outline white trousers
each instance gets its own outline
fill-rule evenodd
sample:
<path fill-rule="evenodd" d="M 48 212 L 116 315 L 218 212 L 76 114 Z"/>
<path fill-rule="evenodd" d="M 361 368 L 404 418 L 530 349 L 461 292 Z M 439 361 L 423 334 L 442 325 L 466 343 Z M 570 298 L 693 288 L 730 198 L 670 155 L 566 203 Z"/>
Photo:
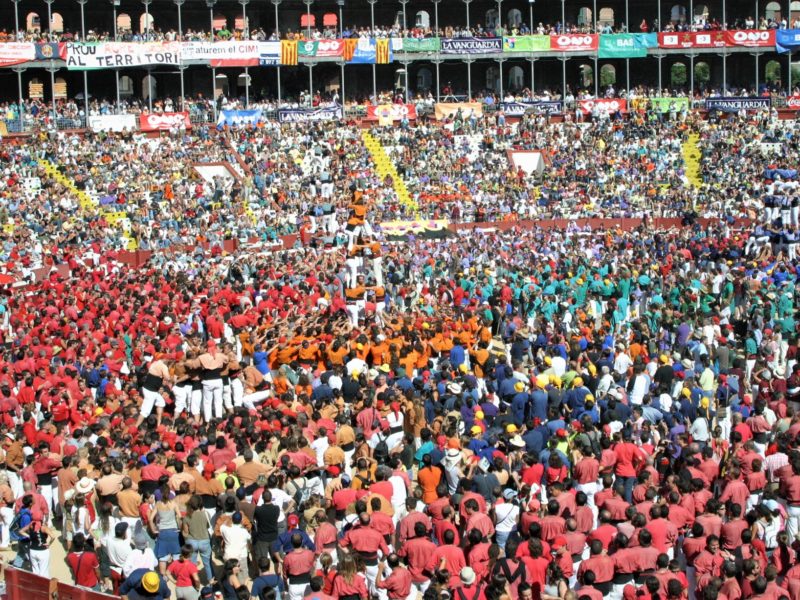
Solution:
<path fill-rule="evenodd" d="M 174 415 L 177 417 L 187 409 L 192 390 L 191 385 L 184 385 L 177 385 L 173 387 L 173 393 L 175 397 Z"/>
<path fill-rule="evenodd" d="M 140 411 L 140 416 L 144 418 L 149 417 L 154 407 L 159 407 L 163 408 L 166 404 L 162 395 L 158 392 L 149 390 L 145 388 L 142 391 L 143 399 Z"/>
<path fill-rule="evenodd" d="M 10 546 L 10 526 L 13 520 L 15 514 L 13 508 L 7 506 L 0 508 L 0 519 L 2 522 L 2 529 L 0 532 L 0 547 L 7 548 Z"/>
<path fill-rule="evenodd" d="M 50 549 L 40 550 L 35 550 L 31 549 L 30 552 L 31 570 L 34 574 L 45 577 L 50 577 L 49 567 L 50 561 Z"/>
<path fill-rule="evenodd" d="M 793 543 L 800 533 L 800 506 L 788 506 L 787 509 L 788 517 L 786 525 L 786 530 L 789 535 L 789 544 Z"/>
<path fill-rule="evenodd" d="M 218 379 L 202 380 L 202 396 L 204 417 L 206 422 L 212 420 L 212 409 L 215 416 L 221 417 L 223 413 L 223 386 L 222 379 Z"/>

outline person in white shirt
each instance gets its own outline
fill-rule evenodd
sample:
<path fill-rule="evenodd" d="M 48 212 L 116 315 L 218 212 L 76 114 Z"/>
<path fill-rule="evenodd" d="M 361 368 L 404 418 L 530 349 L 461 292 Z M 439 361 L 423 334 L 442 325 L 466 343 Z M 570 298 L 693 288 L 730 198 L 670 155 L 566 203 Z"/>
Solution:
<path fill-rule="evenodd" d="M 249 548 L 251 537 L 250 533 L 242 525 L 242 513 L 237 511 L 232 516 L 232 525 L 223 524 L 220 528 L 220 532 L 224 545 L 223 557 L 226 561 L 231 559 L 235 559 L 239 561 L 240 568 L 243 573 L 247 573 L 248 565 Z"/>
<path fill-rule="evenodd" d="M 310 445 L 311 449 L 315 452 L 318 467 L 324 467 L 324 453 L 329 447 L 329 442 L 326 429 L 323 427 L 318 430 L 318 437 Z"/>
<path fill-rule="evenodd" d="M 516 528 L 520 512 L 520 507 L 515 501 L 518 493 L 515 490 L 507 489 L 503 493 L 503 501 L 498 499 L 493 508 L 495 513 L 496 521 L 495 529 L 496 533 L 496 542 L 501 549 L 504 549 L 506 541 Z"/>
<path fill-rule="evenodd" d="M 158 565 L 158 561 L 152 549 L 148 547 L 148 539 L 143 529 L 139 529 L 134 535 L 134 544 L 135 548 L 129 553 L 122 566 L 122 574 L 125 579 L 135 570 L 140 569 L 154 570 Z"/>
<path fill-rule="evenodd" d="M 129 527 L 128 523 L 123 521 L 116 524 L 114 531 L 114 537 L 108 541 L 106 548 L 108 555 L 111 572 L 122 578 L 123 566 L 133 551 L 129 536 L 128 537 Z"/>

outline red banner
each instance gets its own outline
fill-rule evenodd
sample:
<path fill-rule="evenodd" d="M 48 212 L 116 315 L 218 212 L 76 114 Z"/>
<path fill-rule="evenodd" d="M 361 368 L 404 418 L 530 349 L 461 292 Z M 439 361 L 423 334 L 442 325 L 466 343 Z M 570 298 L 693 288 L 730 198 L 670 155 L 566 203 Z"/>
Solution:
<path fill-rule="evenodd" d="M 776 42 L 775 30 L 739 30 L 735 31 L 725 31 L 725 38 L 728 46 L 765 47 L 774 47 Z"/>
<path fill-rule="evenodd" d="M 166 113 L 141 114 L 139 120 L 141 131 L 145 132 L 160 131 L 167 131 L 180 128 L 191 129 L 191 123 L 188 112 L 176 112 Z"/>
<path fill-rule="evenodd" d="M 627 112 L 627 103 L 626 99 L 604 98 L 599 98 L 592 100 L 585 100 L 579 101 L 580 108 L 584 114 L 589 115 L 599 111 L 600 112 L 615 113 L 619 111 L 624 113 Z"/>
<path fill-rule="evenodd" d="M 795 95 L 787 97 L 787 108 L 795 110 L 800 110 L 800 96 Z"/>
<path fill-rule="evenodd" d="M 565 34 L 561 35 L 550 35 L 551 50 L 564 52 L 587 51 L 594 51 L 598 50 L 598 42 L 599 36 L 595 34 Z"/>
<path fill-rule="evenodd" d="M 385 104 L 383 105 L 373 106 L 371 105 L 367 107 L 367 115 L 366 120 L 373 121 L 382 119 L 390 119 L 394 121 L 399 121 L 405 118 L 409 120 L 414 120 L 417 118 L 415 105 L 411 104 Z"/>
<path fill-rule="evenodd" d="M 722 48 L 726 46 L 726 31 L 714 31 L 712 32 L 686 32 L 664 33 L 659 33 L 659 47 L 666 49 L 714 48 Z"/>

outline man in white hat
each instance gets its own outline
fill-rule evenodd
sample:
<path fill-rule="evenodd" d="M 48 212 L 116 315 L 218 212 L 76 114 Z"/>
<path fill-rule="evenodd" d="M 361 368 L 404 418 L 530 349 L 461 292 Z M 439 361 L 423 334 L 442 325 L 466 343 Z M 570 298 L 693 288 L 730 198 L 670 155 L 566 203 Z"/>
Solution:
<path fill-rule="evenodd" d="M 473 569 L 467 566 L 462 568 L 460 572 L 460 585 L 456 586 L 453 590 L 457 598 L 465 598 L 469 600 L 486 600 L 482 584 L 476 582 L 476 575 Z"/>

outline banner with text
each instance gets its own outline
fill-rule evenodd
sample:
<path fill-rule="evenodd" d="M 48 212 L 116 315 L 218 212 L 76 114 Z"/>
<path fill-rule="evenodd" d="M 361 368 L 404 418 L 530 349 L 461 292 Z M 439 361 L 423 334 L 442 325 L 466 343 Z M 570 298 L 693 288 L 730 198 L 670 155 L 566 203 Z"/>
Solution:
<path fill-rule="evenodd" d="M 652 109 L 662 113 L 668 112 L 674 108 L 677 112 L 683 112 L 688 111 L 690 107 L 688 98 L 684 97 L 659 97 L 648 99 L 649 104 Z"/>
<path fill-rule="evenodd" d="M 524 115 L 527 111 L 540 112 L 550 114 L 562 112 L 562 103 L 559 101 L 543 101 L 517 102 L 503 102 L 500 106 L 506 116 L 517 117 Z"/>
<path fill-rule="evenodd" d="M 36 58 L 36 45 L 32 43 L 14 42 L 0 44 L 0 65 L 2 67 L 15 65 L 35 60 Z"/>
<path fill-rule="evenodd" d="M 795 95 L 787 97 L 787 108 L 795 110 L 800 110 L 800 95 Z"/>
<path fill-rule="evenodd" d="M 208 64 L 213 67 L 232 67 L 257 66 L 261 63 L 263 55 L 274 55 L 276 62 L 280 54 L 280 42 L 276 41 L 259 42 L 255 41 L 223 41 L 219 42 L 189 42 L 181 45 L 181 62 L 185 64 L 190 63 Z"/>
<path fill-rule="evenodd" d="M 217 123 L 218 126 L 240 126 L 257 125 L 262 118 L 262 109 L 252 109 L 250 110 L 224 110 L 220 112 Z"/>
<path fill-rule="evenodd" d="M 610 114 L 618 112 L 624 113 L 627 112 L 627 102 L 625 99 L 611 98 L 601 98 L 590 100 L 583 100 L 579 101 L 579 105 L 582 112 L 587 115 L 592 115 L 602 113 L 606 113 Z"/>
<path fill-rule="evenodd" d="M 800 50 L 800 29 L 790 29 L 784 30 L 780 29 L 775 31 L 775 43 L 777 52 L 781 53 L 794 52 Z"/>
<path fill-rule="evenodd" d="M 326 121 L 342 118 L 343 114 L 341 106 L 334 106 L 315 109 L 283 109 L 278 111 L 278 121 L 282 123 L 291 122 L 303 122 Z"/>
<path fill-rule="evenodd" d="M 770 109 L 772 100 L 768 97 L 710 97 L 706 99 L 705 104 L 707 110 L 716 110 L 724 112 L 738 112 L 742 110 L 755 110 Z"/>
<path fill-rule="evenodd" d="M 402 51 L 409 53 L 430 53 L 439 52 L 441 48 L 441 43 L 440 38 L 422 38 L 418 39 L 414 38 L 407 38 L 402 40 Z"/>
<path fill-rule="evenodd" d="M 375 106 L 371 105 L 367 107 L 367 113 L 366 120 L 372 121 L 379 120 L 399 121 L 404 119 L 413 120 L 417 118 L 416 112 L 416 108 L 414 104 L 386 104 Z"/>
<path fill-rule="evenodd" d="M 599 36 L 596 34 L 564 34 L 560 35 L 550 35 L 550 48 L 553 51 L 566 52 L 579 52 L 594 51 L 598 50 L 598 40 Z"/>
<path fill-rule="evenodd" d="M 188 130 L 192 127 L 188 112 L 166 112 L 164 113 L 141 114 L 139 117 L 139 124 L 141 131 L 145 132 L 160 131 L 168 131 L 176 129 L 184 129 Z"/>
<path fill-rule="evenodd" d="M 302 41 L 298 43 L 298 52 L 300 56 L 315 57 L 338 57 L 343 56 L 345 44 L 343 40 L 318 40 L 314 41 Z"/>
<path fill-rule="evenodd" d="M 87 70 L 120 67 L 153 66 L 179 65 L 182 44 L 178 42 L 149 42 L 127 43 L 108 42 L 108 43 L 66 43 L 63 57 L 69 70 Z"/>
<path fill-rule="evenodd" d="M 529 52 L 550 51 L 550 35 L 530 35 L 527 36 L 503 37 L 503 52 Z"/>
<path fill-rule="evenodd" d="M 722 48 L 726 46 L 726 32 L 722 31 L 716 31 L 712 32 L 686 32 L 664 33 L 658 34 L 658 44 L 660 48 L 667 49 L 717 48 Z"/>
<path fill-rule="evenodd" d="M 462 118 L 468 118 L 474 115 L 478 117 L 482 115 L 482 103 L 478 102 L 465 102 L 461 103 L 437 103 L 435 106 L 435 119 L 440 120 L 455 118 L 460 110 Z"/>
<path fill-rule="evenodd" d="M 127 115 L 101 115 L 89 116 L 88 123 L 90 129 L 95 132 L 112 132 L 135 131 L 137 128 L 137 123 L 136 116 L 131 114 Z"/>
<path fill-rule="evenodd" d="M 656 33 L 639 33 L 637 34 L 620 34 L 600 35 L 599 44 L 598 57 L 602 59 L 609 58 L 638 58 L 647 56 L 648 48 L 658 47 L 658 38 Z"/>
<path fill-rule="evenodd" d="M 462 55 L 477 54 L 498 53 L 502 52 L 503 46 L 503 40 L 499 38 L 445 38 L 441 40 L 441 52 L 445 54 L 457 54 Z"/>
<path fill-rule="evenodd" d="M 775 30 L 739 30 L 735 31 L 725 31 L 725 38 L 728 46 L 763 47 L 774 47 L 776 38 Z"/>

